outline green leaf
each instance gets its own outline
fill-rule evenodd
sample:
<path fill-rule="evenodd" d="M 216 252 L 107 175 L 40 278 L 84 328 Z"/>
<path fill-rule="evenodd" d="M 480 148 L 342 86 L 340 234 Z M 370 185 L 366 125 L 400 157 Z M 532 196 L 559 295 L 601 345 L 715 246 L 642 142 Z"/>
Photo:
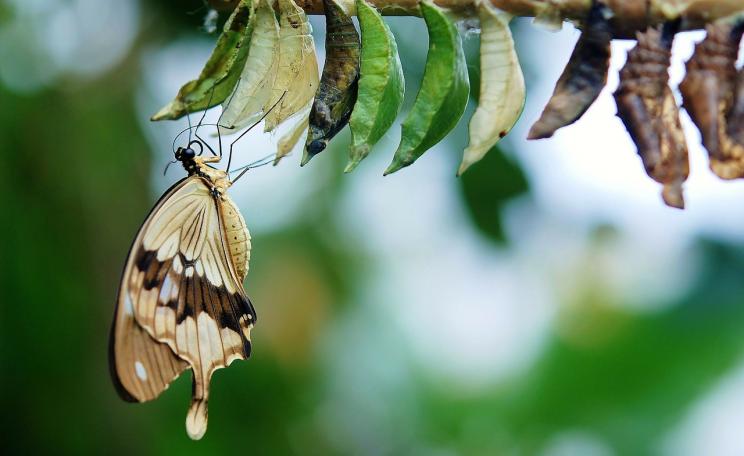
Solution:
<path fill-rule="evenodd" d="M 223 31 L 218 39 L 215 49 L 202 70 L 198 78 L 189 82 L 182 86 L 174 100 L 157 112 L 151 119 L 153 121 L 178 119 L 186 114 L 206 109 L 223 102 L 232 91 L 237 82 L 248 52 L 252 29 L 255 22 L 251 0 L 241 0 L 225 24 Z"/>
<path fill-rule="evenodd" d="M 520 116 L 524 105 L 526 94 L 524 78 L 514 47 L 514 43 L 509 27 L 510 15 L 499 11 L 488 2 L 484 2 L 479 5 L 479 15 L 481 28 L 480 61 L 481 74 L 478 106 L 469 124 L 469 144 L 465 151 L 458 173 L 459 176 L 470 166 L 478 161 L 510 131 Z"/>
<path fill-rule="evenodd" d="M 502 243 L 506 240 L 502 222 L 502 210 L 504 205 L 512 199 L 526 193 L 529 189 L 528 182 L 522 169 L 503 154 L 495 145 L 483 159 L 482 165 L 472 169 L 460 179 L 467 210 L 477 228 L 490 239 L 498 243 Z"/>
<path fill-rule="evenodd" d="M 329 142 L 348 122 L 357 97 L 360 62 L 360 43 L 359 36 L 350 17 L 335 0 L 324 0 L 326 23 L 326 58 L 318 90 L 311 108 L 308 133 L 305 150 L 301 165 L 305 165 L 311 158 L 324 150 Z"/>
<path fill-rule="evenodd" d="M 402 125 L 402 135 L 401 142 L 391 164 L 384 174 L 390 174 L 410 165 L 426 151 L 443 139 L 457 124 L 465 109 L 469 94 L 469 82 L 462 44 L 456 26 L 443 10 L 429 1 L 423 1 L 420 5 L 421 11 L 426 23 L 429 35 L 429 46 L 422 84 L 412 108 Z"/>
<path fill-rule="evenodd" d="M 350 151 L 350 160 L 344 172 L 350 172 L 368 155 L 371 149 L 392 125 L 399 112 L 403 102 L 405 86 L 403 73 L 394 36 L 376 9 L 364 0 L 356 0 L 357 14 L 362 34 L 361 67 L 357 102 L 351 115 L 350 124 L 352 136 L 352 143 Z"/>

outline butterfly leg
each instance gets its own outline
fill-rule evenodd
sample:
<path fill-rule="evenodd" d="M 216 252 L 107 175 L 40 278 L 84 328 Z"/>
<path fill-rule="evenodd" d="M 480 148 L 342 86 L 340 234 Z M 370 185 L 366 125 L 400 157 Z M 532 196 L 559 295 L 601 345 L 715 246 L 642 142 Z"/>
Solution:
<path fill-rule="evenodd" d="M 229 173 L 234 145 L 248 133 L 265 119 L 268 115 L 283 99 L 287 92 L 285 91 L 276 103 L 268 110 L 254 123 L 239 135 L 236 139 L 231 142 L 228 157 L 228 164 L 226 170 L 227 173 Z"/>
<path fill-rule="evenodd" d="M 203 163 L 215 163 L 220 161 L 220 157 L 218 156 L 209 156 L 201 159 Z"/>

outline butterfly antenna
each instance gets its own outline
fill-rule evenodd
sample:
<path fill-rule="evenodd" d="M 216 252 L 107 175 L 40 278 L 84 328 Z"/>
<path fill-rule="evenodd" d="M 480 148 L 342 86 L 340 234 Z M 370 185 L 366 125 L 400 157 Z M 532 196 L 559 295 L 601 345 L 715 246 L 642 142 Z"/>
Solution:
<path fill-rule="evenodd" d="M 281 102 L 288 92 L 286 90 L 279 99 L 273 104 L 271 108 L 266 111 L 257 121 L 244 131 L 230 144 L 228 163 L 226 171 L 228 173 L 230 172 L 230 168 L 234 145 L 249 132 L 265 119 Z"/>
<path fill-rule="evenodd" d="M 219 135 L 219 127 L 226 128 L 233 128 L 220 125 L 222 117 L 224 114 L 224 108 L 215 124 L 203 124 L 206 114 L 206 109 L 203 113 L 198 124 L 194 127 L 191 122 L 188 110 L 187 113 L 187 118 L 189 127 L 180 131 L 173 140 L 172 149 L 173 153 L 175 153 L 177 140 L 182 134 L 188 131 L 189 133 L 189 143 L 192 142 L 191 132 L 195 127 L 197 129 L 196 133 L 198 136 L 198 128 L 202 126 L 214 126 L 218 127 L 218 137 Z M 207 106 L 211 105 L 214 93 L 216 89 L 216 85 L 213 86 Z M 235 91 L 233 91 L 228 102 L 228 106 L 235 94 Z M 220 140 L 220 152 L 219 156 L 221 157 L 222 155 L 221 138 Z M 238 81 L 239 84 L 240 79 Z"/>
<path fill-rule="evenodd" d="M 216 87 L 216 84 L 214 84 L 210 93 L 210 95 L 205 109 L 204 110 L 202 115 L 195 129 L 194 134 L 198 136 L 198 130 L 201 125 L 202 127 L 202 124 L 206 116 L 207 112 L 211 107 L 211 105 Z"/>
<path fill-rule="evenodd" d="M 242 79 L 242 75 L 236 83 L 234 88 L 227 102 L 227 104 L 225 104 L 225 109 L 223 109 L 218 119 L 217 123 L 218 125 L 224 127 L 222 128 L 232 129 L 235 127 L 233 126 L 222 126 L 221 123 L 222 118 L 224 114 L 227 109 L 231 105 L 232 101 L 235 96 L 236 95 L 238 86 L 239 86 Z"/>
<path fill-rule="evenodd" d="M 166 166 L 163 172 L 163 176 L 165 176 L 170 165 L 176 163 L 177 161 L 178 160 L 174 160 L 170 162 L 166 165 Z"/>
<path fill-rule="evenodd" d="M 186 114 L 189 127 L 188 129 L 189 135 L 189 144 L 192 140 L 192 124 L 190 116 L 190 113 L 187 109 Z"/>
<path fill-rule="evenodd" d="M 175 146 L 176 142 L 177 142 L 179 137 L 188 131 L 192 130 L 197 127 L 195 126 L 191 126 L 193 127 L 186 128 L 180 131 L 173 140 L 172 147 L 174 154 L 176 149 Z M 217 124 L 211 123 L 205 123 L 201 125 L 204 126 L 217 126 Z"/>
<path fill-rule="evenodd" d="M 206 107 L 204 110 L 200 119 L 194 130 L 194 135 L 200 142 L 204 144 L 213 156 L 218 156 L 213 149 L 203 138 L 198 135 L 198 129 L 202 126 L 206 116 L 207 112 L 211 107 L 214 94 L 216 87 L 216 83 L 212 88 Z M 219 127 L 218 130 L 219 133 Z M 221 158 L 221 152 L 220 155 Z"/>
<path fill-rule="evenodd" d="M 236 83 L 235 88 L 231 94 L 226 104 L 223 108 L 217 120 L 216 124 L 217 128 L 218 144 L 218 149 L 220 160 L 223 155 L 222 141 L 221 134 L 221 128 L 232 129 L 235 127 L 227 126 L 223 126 L 221 123 L 225 112 L 232 102 L 233 99 L 236 94 L 239 85 L 241 81 L 242 77 L 240 77 Z"/>

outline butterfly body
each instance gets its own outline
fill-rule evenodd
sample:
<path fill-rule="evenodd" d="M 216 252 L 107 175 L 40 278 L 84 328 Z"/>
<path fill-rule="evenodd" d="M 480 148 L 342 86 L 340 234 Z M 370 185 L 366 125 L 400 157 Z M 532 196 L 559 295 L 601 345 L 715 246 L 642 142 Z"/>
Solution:
<path fill-rule="evenodd" d="M 189 174 L 164 194 L 147 217 L 133 243 L 123 273 L 110 340 L 110 366 L 115 385 L 123 399 L 134 402 L 144 402 L 158 397 L 181 372 L 191 367 L 193 375 L 192 399 L 186 422 L 187 433 L 196 440 L 206 432 L 209 385 L 213 371 L 227 366 L 235 360 L 248 358 L 251 350 L 250 332 L 256 320 L 255 311 L 243 288 L 243 280 L 247 272 L 250 249 L 250 237 L 244 219 L 226 192 L 232 183 L 226 172 L 213 168 L 208 164 L 219 161 L 219 157 L 198 157 L 191 148 L 179 148 L 175 156 Z"/>
<path fill-rule="evenodd" d="M 222 215 L 229 247 L 229 253 L 236 271 L 237 276 L 242 281 L 247 274 L 250 257 L 250 235 L 243 217 L 234 202 L 227 195 L 223 195 L 222 203 L 223 207 Z"/>

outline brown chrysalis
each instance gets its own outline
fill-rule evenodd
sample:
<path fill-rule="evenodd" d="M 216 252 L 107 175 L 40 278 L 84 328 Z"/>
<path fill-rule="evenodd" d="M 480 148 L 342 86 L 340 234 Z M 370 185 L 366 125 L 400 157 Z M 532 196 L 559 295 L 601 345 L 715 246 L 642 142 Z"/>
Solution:
<path fill-rule="evenodd" d="M 740 145 L 744 145 L 744 67 L 738 72 L 735 96 L 735 101 L 727 119 L 728 123 L 727 130 L 729 136 Z"/>
<path fill-rule="evenodd" d="M 305 151 L 301 164 L 306 164 L 311 158 L 324 150 L 329 142 L 348 122 L 357 97 L 360 62 L 360 39 L 351 18 L 335 0 L 323 0 L 326 20 L 326 58 L 318 89 L 310 112 L 308 133 Z"/>
<path fill-rule="evenodd" d="M 614 95 L 617 103 L 618 114 L 635 143 L 647 173 L 651 178 L 664 185 L 662 196 L 667 205 L 678 208 L 684 208 L 682 185 L 689 175 L 688 153 L 684 135 L 679 118 L 679 111 L 672 92 L 668 85 L 671 48 L 677 25 L 669 22 L 662 29 L 652 28 L 636 35 L 638 43 L 636 47 L 629 52 L 627 62 L 620 73 L 620 84 Z"/>
<path fill-rule="evenodd" d="M 715 24 L 707 26 L 707 37 L 697 45 L 693 56 L 687 63 L 687 74 L 680 86 L 685 108 L 701 133 L 703 144 L 707 150 L 710 158 L 710 166 L 714 173 L 724 179 L 732 179 L 744 177 L 744 144 L 734 140 L 733 136 L 741 137 L 741 117 L 744 101 L 736 99 L 737 85 L 737 71 L 735 65 L 744 26 L 728 24 Z M 742 97 L 740 86 L 738 99 Z"/>
<path fill-rule="evenodd" d="M 578 120 L 588 109 L 597 98 L 606 84 L 611 54 L 610 47 L 612 32 L 609 22 L 612 13 L 608 7 L 599 1 L 594 1 L 584 25 L 584 29 L 564 71 L 559 79 L 553 94 L 539 120 L 532 126 L 527 139 L 540 139 L 552 137 L 557 130 Z"/>

